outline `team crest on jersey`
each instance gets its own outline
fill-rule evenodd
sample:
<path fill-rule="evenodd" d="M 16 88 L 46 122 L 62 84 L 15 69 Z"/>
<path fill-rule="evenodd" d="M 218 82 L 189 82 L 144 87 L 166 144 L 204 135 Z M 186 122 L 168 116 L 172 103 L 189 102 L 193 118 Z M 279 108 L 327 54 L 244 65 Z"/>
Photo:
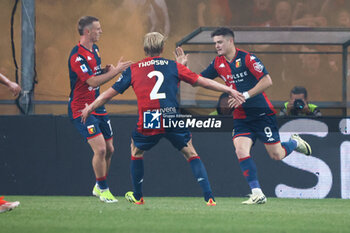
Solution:
<path fill-rule="evenodd" d="M 89 56 L 87 56 L 87 60 L 89 61 L 93 59 Z"/>
<path fill-rule="evenodd" d="M 263 71 L 264 67 L 260 62 L 255 62 L 253 65 L 255 71 L 256 69 L 256 71 L 261 73 Z"/>
<path fill-rule="evenodd" d="M 80 67 L 83 73 L 84 71 L 84 73 L 88 72 L 88 70 L 85 64 L 81 65 Z"/>
<path fill-rule="evenodd" d="M 88 127 L 87 125 L 87 129 L 89 133 L 90 134 L 95 134 L 96 132 L 95 126 L 93 125 L 89 125 Z"/>
<path fill-rule="evenodd" d="M 149 110 L 145 112 L 144 111 L 143 118 L 143 128 L 146 129 L 160 129 L 161 127 L 161 117 L 159 116 L 163 115 L 158 111 L 160 110 L 152 110 L 154 111 Z"/>
<path fill-rule="evenodd" d="M 99 50 L 97 49 L 95 49 L 96 54 L 97 52 L 98 57 L 100 57 Z"/>
<path fill-rule="evenodd" d="M 219 68 L 225 68 L 225 64 L 223 63 L 222 62 L 219 66 Z"/>
<path fill-rule="evenodd" d="M 252 55 L 250 57 L 250 61 L 255 60 L 256 57 Z"/>
<path fill-rule="evenodd" d="M 235 63 L 235 67 L 238 68 L 242 66 L 241 58 L 240 58 L 236 60 Z"/>

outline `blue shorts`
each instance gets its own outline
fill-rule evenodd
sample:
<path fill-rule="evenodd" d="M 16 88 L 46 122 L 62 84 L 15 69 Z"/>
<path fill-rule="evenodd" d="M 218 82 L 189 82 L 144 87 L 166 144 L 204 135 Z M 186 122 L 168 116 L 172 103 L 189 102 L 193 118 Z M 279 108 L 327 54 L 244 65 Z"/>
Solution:
<path fill-rule="evenodd" d="M 254 144 L 257 138 L 266 144 L 272 144 L 280 142 L 280 140 L 277 123 L 275 115 L 269 116 L 266 115 L 252 120 L 240 119 L 234 119 L 234 127 L 232 135 L 233 139 L 237 137 L 241 137 L 242 136 L 251 138 Z"/>
<path fill-rule="evenodd" d="M 81 117 L 79 117 L 75 119 L 71 119 L 72 122 L 82 136 L 88 140 L 93 138 L 101 134 L 103 135 L 106 140 L 111 139 L 113 135 L 113 133 L 109 117 L 106 115 L 90 115 L 87 119 L 85 124 L 84 125 L 81 121 Z"/>
<path fill-rule="evenodd" d="M 148 136 L 144 135 L 140 133 L 135 129 L 132 133 L 132 138 L 134 142 L 134 145 L 139 149 L 145 151 L 149 150 L 158 143 L 160 139 L 164 137 L 170 141 L 173 146 L 179 150 L 180 150 L 185 147 L 190 140 L 192 136 L 189 130 L 187 129 L 174 129 L 170 131 L 166 131 L 166 133 L 159 134 Z"/>

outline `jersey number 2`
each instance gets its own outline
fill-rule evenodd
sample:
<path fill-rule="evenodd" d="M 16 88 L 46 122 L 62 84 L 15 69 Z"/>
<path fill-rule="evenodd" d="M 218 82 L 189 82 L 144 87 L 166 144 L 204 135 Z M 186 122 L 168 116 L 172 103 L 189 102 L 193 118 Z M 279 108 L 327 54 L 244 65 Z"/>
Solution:
<path fill-rule="evenodd" d="M 164 76 L 161 72 L 157 71 L 152 71 L 147 75 L 150 79 L 154 77 L 155 75 L 157 78 L 157 79 L 156 83 L 153 88 L 150 94 L 150 98 L 151 100 L 158 99 L 164 99 L 166 98 L 166 94 L 164 93 L 158 93 L 159 90 L 164 80 Z"/>

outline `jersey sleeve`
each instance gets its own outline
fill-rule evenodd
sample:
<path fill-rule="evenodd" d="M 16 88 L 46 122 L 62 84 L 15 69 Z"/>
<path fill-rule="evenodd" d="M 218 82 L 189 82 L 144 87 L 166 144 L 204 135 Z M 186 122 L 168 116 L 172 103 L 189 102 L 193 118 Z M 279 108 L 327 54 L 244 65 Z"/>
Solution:
<path fill-rule="evenodd" d="M 86 60 L 84 57 L 79 55 L 80 54 L 76 54 L 72 56 L 70 60 L 70 64 L 72 71 L 76 73 L 78 78 L 82 81 L 84 82 L 94 75 Z"/>
<path fill-rule="evenodd" d="M 213 79 L 219 76 L 219 75 L 216 70 L 215 67 L 215 58 L 208 67 L 203 71 L 202 71 L 200 75 L 207 78 L 212 79 Z"/>
<path fill-rule="evenodd" d="M 124 71 L 116 82 L 112 87 L 114 89 L 119 93 L 121 94 L 130 87 L 131 83 L 131 71 L 130 67 Z"/>
<path fill-rule="evenodd" d="M 178 74 L 179 79 L 183 81 L 192 85 L 198 81 L 199 75 L 193 72 L 185 66 L 179 63 L 175 63 L 177 64 Z"/>
<path fill-rule="evenodd" d="M 265 67 L 258 57 L 252 54 L 247 54 L 245 60 L 245 62 L 246 66 L 256 79 L 259 80 L 263 77 L 268 74 L 268 73 Z"/>

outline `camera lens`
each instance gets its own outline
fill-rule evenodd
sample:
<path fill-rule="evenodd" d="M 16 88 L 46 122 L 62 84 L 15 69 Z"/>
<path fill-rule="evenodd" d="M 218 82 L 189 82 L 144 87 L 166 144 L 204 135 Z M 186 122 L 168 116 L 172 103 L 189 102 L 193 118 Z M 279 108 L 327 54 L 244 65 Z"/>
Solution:
<path fill-rule="evenodd" d="M 296 99 L 294 102 L 294 108 L 297 110 L 302 110 L 304 108 L 305 104 L 303 100 L 301 99 Z"/>

